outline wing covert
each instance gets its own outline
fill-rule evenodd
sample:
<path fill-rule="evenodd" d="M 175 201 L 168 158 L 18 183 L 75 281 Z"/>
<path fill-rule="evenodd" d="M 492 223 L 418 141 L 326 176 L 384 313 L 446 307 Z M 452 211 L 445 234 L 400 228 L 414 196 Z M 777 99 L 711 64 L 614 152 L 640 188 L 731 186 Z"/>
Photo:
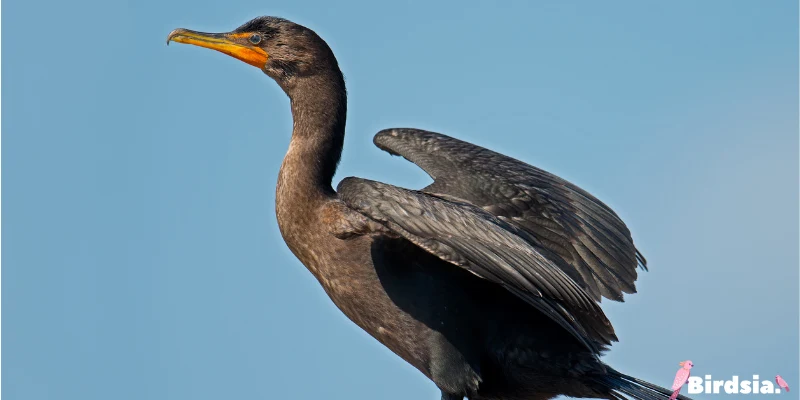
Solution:
<path fill-rule="evenodd" d="M 381 224 L 437 257 L 465 269 L 482 278 L 497 283 L 528 302 L 564 327 L 593 351 L 598 352 L 616 338 L 612 326 L 593 298 L 562 270 L 541 254 L 528 241 L 534 239 L 526 232 L 469 203 L 460 202 L 417 191 L 408 190 L 377 182 L 356 178 L 345 178 L 338 187 L 339 198 L 350 208 Z"/>

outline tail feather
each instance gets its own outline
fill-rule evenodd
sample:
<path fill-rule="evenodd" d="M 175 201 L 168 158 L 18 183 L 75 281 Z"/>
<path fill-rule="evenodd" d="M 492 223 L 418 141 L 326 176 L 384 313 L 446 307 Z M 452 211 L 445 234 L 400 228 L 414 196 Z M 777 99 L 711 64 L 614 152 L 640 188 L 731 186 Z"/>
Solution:
<path fill-rule="evenodd" d="M 673 395 L 673 391 L 637 378 L 623 374 L 607 366 L 607 374 L 594 377 L 595 381 L 608 389 L 614 397 L 629 398 L 636 400 L 664 400 L 668 399 Z M 676 399 L 683 400 L 692 400 L 680 394 Z"/>

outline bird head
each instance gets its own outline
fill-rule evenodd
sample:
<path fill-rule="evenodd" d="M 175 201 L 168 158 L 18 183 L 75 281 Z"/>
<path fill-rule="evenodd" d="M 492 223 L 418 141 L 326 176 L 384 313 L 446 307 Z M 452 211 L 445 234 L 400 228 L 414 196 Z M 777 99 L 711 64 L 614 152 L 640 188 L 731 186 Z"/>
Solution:
<path fill-rule="evenodd" d="M 679 365 L 685 369 L 688 370 L 690 370 L 694 365 L 691 360 L 685 360 L 687 361 L 680 362 Z"/>
<path fill-rule="evenodd" d="M 274 79 L 286 90 L 299 78 L 312 75 L 338 67 L 334 56 L 328 45 L 312 30 L 287 20 L 275 17 L 258 17 L 227 33 L 205 33 L 181 28 L 173 30 L 167 37 L 167 44 L 174 42 L 189 44 L 218 51 L 258 68 Z"/>

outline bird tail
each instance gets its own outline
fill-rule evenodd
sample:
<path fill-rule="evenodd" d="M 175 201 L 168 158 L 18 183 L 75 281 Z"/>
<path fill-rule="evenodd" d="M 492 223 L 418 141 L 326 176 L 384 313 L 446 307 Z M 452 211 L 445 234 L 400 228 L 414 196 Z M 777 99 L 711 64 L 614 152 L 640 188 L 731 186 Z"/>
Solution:
<path fill-rule="evenodd" d="M 606 366 L 607 373 L 604 375 L 598 375 L 592 378 L 594 381 L 609 390 L 612 399 L 657 400 L 675 399 L 672 395 L 677 393 L 665 388 L 631 376 L 621 373 Z M 692 400 L 680 394 L 676 399 L 683 400 Z"/>

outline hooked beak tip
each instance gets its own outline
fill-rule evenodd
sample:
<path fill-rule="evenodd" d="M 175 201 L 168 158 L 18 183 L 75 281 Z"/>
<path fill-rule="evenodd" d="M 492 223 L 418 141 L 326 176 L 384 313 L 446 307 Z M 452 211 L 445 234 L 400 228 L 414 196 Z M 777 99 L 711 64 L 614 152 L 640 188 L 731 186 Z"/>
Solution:
<path fill-rule="evenodd" d="M 167 37 L 166 42 L 168 46 L 172 40 L 173 41 L 174 38 L 182 33 L 186 32 L 186 30 L 182 28 L 178 28 L 171 31 Z"/>

